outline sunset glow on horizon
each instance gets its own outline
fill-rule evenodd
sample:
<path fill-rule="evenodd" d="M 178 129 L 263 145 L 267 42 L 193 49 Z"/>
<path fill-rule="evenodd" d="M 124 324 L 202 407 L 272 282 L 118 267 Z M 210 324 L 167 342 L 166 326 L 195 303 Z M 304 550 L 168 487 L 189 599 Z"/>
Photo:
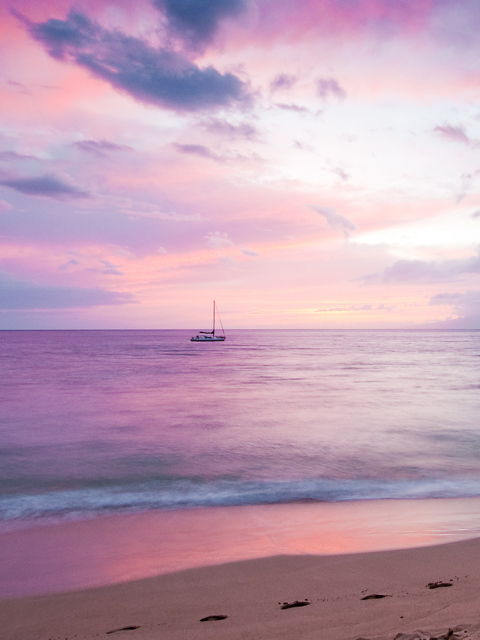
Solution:
<path fill-rule="evenodd" d="M 78 0 L 0 0 L 2 71 L 0 85 L 0 329 L 100 329 L 104 328 L 197 329 L 209 324 L 212 299 L 216 299 L 226 328 L 386 328 L 435 327 L 480 329 L 480 3 L 476 0 L 300 0 Z"/>

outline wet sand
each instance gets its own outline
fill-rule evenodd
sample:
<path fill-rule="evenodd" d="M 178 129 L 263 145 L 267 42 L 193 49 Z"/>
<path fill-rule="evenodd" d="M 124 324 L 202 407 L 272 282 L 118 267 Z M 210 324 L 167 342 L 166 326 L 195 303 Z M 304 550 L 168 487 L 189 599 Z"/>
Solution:
<path fill-rule="evenodd" d="M 0 534 L 0 598 L 76 590 L 135 580 L 192 568 L 257 558 L 284 555 L 314 555 L 339 554 L 425 546 L 480 536 L 480 498 L 469 499 L 350 502 L 346 503 L 302 503 L 143 513 L 105 517 L 91 520 L 35 527 Z"/>

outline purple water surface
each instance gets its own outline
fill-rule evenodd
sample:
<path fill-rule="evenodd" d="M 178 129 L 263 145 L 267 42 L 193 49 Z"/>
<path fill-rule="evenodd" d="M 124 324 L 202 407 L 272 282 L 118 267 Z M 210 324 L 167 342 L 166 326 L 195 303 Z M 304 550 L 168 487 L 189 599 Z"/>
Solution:
<path fill-rule="evenodd" d="M 0 331 L 0 519 L 5 524 L 37 518 L 74 518 L 124 511 L 271 503 L 308 499 L 323 501 L 480 495 L 480 332 L 310 331 L 230 331 L 225 343 L 207 344 L 191 343 L 189 331 Z"/>

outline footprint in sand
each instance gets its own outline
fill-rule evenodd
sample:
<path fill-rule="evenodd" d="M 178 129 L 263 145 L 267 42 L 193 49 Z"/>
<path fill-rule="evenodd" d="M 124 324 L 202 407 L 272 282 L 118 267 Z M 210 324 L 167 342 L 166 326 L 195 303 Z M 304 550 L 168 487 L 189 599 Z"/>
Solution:
<path fill-rule="evenodd" d="M 280 609 L 287 609 L 306 606 L 311 604 L 311 602 L 306 599 L 303 601 L 298 601 L 279 603 L 281 605 Z"/>

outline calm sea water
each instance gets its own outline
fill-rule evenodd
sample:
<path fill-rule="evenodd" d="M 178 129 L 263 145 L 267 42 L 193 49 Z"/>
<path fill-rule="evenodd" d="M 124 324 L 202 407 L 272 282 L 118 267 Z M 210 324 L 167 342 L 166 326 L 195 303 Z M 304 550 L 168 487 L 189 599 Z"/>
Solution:
<path fill-rule="evenodd" d="M 45 519 L 80 518 L 110 513 L 142 510 L 271 503 L 299 500 L 337 501 L 389 498 L 480 496 L 480 332 L 230 331 L 226 343 L 208 344 L 191 343 L 187 331 L 4 331 L 0 333 L 0 520 L 2 526 Z"/>

